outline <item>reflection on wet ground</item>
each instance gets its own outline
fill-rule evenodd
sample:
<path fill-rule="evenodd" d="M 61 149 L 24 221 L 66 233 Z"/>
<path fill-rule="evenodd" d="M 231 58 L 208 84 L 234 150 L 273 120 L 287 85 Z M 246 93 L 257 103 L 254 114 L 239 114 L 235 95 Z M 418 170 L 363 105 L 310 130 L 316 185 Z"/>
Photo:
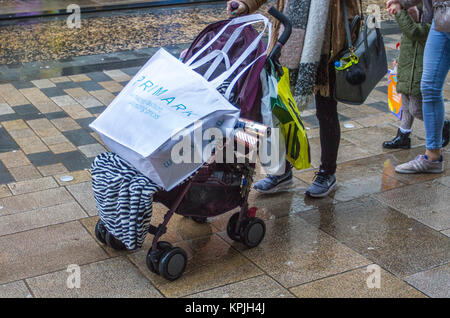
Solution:
<path fill-rule="evenodd" d="M 250 250 L 226 237 L 226 226 L 233 210 L 201 224 L 175 214 L 162 238 L 186 250 L 189 258 L 187 272 L 176 282 L 168 282 L 146 269 L 145 257 L 153 237 L 149 234 L 142 249 L 132 252 L 118 252 L 96 242 L 94 230 L 98 217 L 91 189 L 89 167 L 94 157 L 107 149 L 89 125 L 110 103 L 161 44 L 176 56 L 202 26 L 183 18 L 170 29 L 186 33 L 180 38 L 167 31 L 173 39 L 164 43 L 162 31 L 151 29 L 160 15 L 146 12 L 152 23 L 137 25 L 134 33 L 130 22 L 139 20 L 134 13 L 98 18 L 122 21 L 106 37 L 115 38 L 113 33 L 123 28 L 122 37 L 130 33 L 130 47 L 118 53 L 114 50 L 124 42 L 105 41 L 107 49 L 96 51 L 102 40 L 83 40 L 79 45 L 68 40 L 56 48 L 55 54 L 68 54 L 66 60 L 44 61 L 53 49 L 41 53 L 36 48 L 28 57 L 36 62 L 26 63 L 27 53 L 22 48 L 10 49 L 3 59 L 21 63 L 0 65 L 0 257 L 2 264 L 0 279 L 0 296 L 71 297 L 107 296 L 158 297 L 449 297 L 450 231 L 450 187 L 449 146 L 444 151 L 447 170 L 439 175 L 397 175 L 394 166 L 424 152 L 424 131 L 422 122 L 415 122 L 410 150 L 383 150 L 380 143 L 394 136 L 398 122 L 387 110 L 386 81 L 381 81 L 363 106 L 338 104 L 342 124 L 342 140 L 336 175 L 339 183 L 337 191 L 320 200 L 305 197 L 304 192 L 312 180 L 320 162 L 318 125 L 312 108 L 302 112 L 312 145 L 313 169 L 296 172 L 294 185 L 286 192 L 276 195 L 263 195 L 251 191 L 249 205 L 258 207 L 258 216 L 266 221 L 267 235 L 260 246 Z M 80 264 L 86 286 L 79 290 L 70 290 L 66 288 L 67 264 Z M 382 24 L 388 56 L 392 56 L 400 36 L 394 23 L 387 21 Z M 186 12 L 198 17 L 208 13 L 210 22 L 222 17 L 218 6 L 201 9 L 189 8 Z M 39 23 L 35 26 L 2 26 L 11 32 L 29 32 L 21 38 L 38 37 Z M 374 266 L 380 270 L 382 288 L 369 288 L 366 282 Z M 152 224 L 160 223 L 166 211 L 165 206 L 154 204 Z M 450 118 L 450 80 L 445 85 L 446 117 Z M 141 43 L 147 31 L 161 36 Z M 73 175 L 74 181 L 62 183 L 60 176 Z M 182 11 L 171 9 L 163 12 L 182 16 Z M 14 36 L 2 33 L 0 37 L 12 40 Z M 34 242 L 41 242 L 37 251 Z M 133 43 L 133 36 L 140 42 Z"/>

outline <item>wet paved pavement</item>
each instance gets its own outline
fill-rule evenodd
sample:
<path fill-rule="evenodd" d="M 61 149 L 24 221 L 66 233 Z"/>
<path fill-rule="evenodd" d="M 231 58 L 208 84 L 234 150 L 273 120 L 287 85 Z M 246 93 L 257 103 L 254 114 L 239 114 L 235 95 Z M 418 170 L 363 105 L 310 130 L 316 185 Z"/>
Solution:
<path fill-rule="evenodd" d="M 203 225 L 177 215 L 173 217 L 163 238 L 187 250 L 189 261 L 185 274 L 176 282 L 168 282 L 148 270 L 144 259 L 153 237 L 148 237 L 143 248 L 134 252 L 116 252 L 95 240 L 94 227 L 98 217 L 91 191 L 89 168 L 94 156 L 106 150 L 99 138 L 88 126 L 108 105 L 155 50 L 151 48 L 74 57 L 69 61 L 40 61 L 9 66 L 1 65 L 0 105 L 0 297 L 98 297 L 102 296 L 147 297 L 450 297 L 450 168 L 440 175 L 399 175 L 394 172 L 395 165 L 424 152 L 424 131 L 422 122 L 415 122 L 411 150 L 382 150 L 381 143 L 395 135 L 397 122 L 395 117 L 387 112 L 386 83 L 382 81 L 363 106 L 338 105 L 343 129 L 337 177 L 340 184 L 336 192 L 321 200 L 307 199 L 303 193 L 312 180 L 315 169 L 296 172 L 294 187 L 279 195 L 260 195 L 252 191 L 249 205 L 259 207 L 259 216 L 267 221 L 267 234 L 261 245 L 251 250 L 230 240 L 226 234 L 226 224 L 232 212 L 211 219 Z M 302 112 L 311 142 L 314 169 L 319 165 L 319 146 L 317 122 L 312 108 Z M 383 23 L 383 30 L 390 60 L 396 54 L 393 50 L 400 37 L 394 23 Z M 81 265 L 81 289 L 68 289 L 66 285 L 68 264 Z M 367 282 L 373 265 L 380 266 L 381 288 L 368 288 Z M 167 209 L 161 205 L 155 204 L 151 223 L 158 225 Z M 446 113 L 450 118 L 450 80 L 445 83 Z M 167 48 L 176 55 L 186 45 L 176 43 Z M 64 175 L 74 176 L 73 182 L 63 182 L 59 179 Z M 445 157 L 447 167 L 450 150 L 447 146 Z M 354 128 L 345 128 L 343 124 L 352 124 Z"/>

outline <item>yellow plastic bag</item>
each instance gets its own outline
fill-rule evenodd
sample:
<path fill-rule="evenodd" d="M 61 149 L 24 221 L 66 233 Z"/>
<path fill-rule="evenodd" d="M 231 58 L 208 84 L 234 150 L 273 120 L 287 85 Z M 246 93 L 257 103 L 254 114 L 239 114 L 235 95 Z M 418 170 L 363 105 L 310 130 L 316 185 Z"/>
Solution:
<path fill-rule="evenodd" d="M 287 68 L 283 68 L 283 74 L 281 78 L 277 78 L 278 82 L 277 91 L 277 98 L 272 98 L 272 112 L 279 120 L 281 124 L 281 131 L 284 137 L 286 148 L 286 158 L 297 170 L 306 169 L 311 167 L 311 163 L 310 148 L 305 127 L 301 118 L 300 113 L 292 95 L 289 82 L 289 72 Z M 276 74 L 274 68 L 272 68 L 272 77 Z"/>

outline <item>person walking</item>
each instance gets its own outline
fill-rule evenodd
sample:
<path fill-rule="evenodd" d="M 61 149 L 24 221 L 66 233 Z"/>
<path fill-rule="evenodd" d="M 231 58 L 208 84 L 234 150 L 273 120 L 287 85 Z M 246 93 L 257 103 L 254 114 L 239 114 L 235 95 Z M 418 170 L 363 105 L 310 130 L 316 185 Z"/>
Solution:
<path fill-rule="evenodd" d="M 396 136 L 393 140 L 384 142 L 383 147 L 389 149 L 394 149 L 399 148 L 408 149 L 412 146 L 410 136 L 412 129 L 412 125 L 415 118 L 423 120 L 422 109 L 422 96 L 420 92 L 420 85 L 422 76 L 423 62 L 423 56 L 426 42 L 431 24 L 422 24 L 420 21 L 423 11 L 421 5 L 412 7 L 407 10 L 401 8 L 399 4 L 392 9 L 394 16 L 402 32 L 402 36 L 400 46 L 400 52 L 398 62 L 398 73 L 397 92 L 402 94 L 402 110 L 401 123 Z"/>
<path fill-rule="evenodd" d="M 315 96 L 316 113 L 320 128 L 321 164 L 313 183 L 304 193 L 315 198 L 325 197 L 337 187 L 337 181 L 335 175 L 340 138 L 340 126 L 337 109 L 337 102 L 333 97 L 335 78 L 334 64 L 338 55 L 347 45 L 342 1 L 336 0 L 288 0 L 285 5 L 283 0 L 279 0 L 278 8 L 284 7 L 284 12 L 291 21 L 293 28 L 291 37 L 282 50 L 282 64 L 289 69 L 291 85 L 297 102 L 305 106 L 308 94 Z M 255 190 L 261 193 L 273 193 L 282 191 L 293 182 L 292 167 L 287 163 L 284 175 L 269 175 L 265 178 L 256 182 L 254 186 Z M 227 3 L 227 10 L 230 17 L 251 13 L 257 10 L 267 0 L 232 0 Z M 356 15 L 361 14 L 359 0 L 345 0 L 349 25 Z M 352 41 L 356 39 L 359 29 L 355 27 L 352 31 Z M 235 1 L 239 6 L 231 4 Z M 301 100 L 297 100 L 299 95 Z"/>
<path fill-rule="evenodd" d="M 415 173 L 442 173 L 444 170 L 444 162 L 441 150 L 448 142 L 450 133 L 450 126 L 448 121 L 445 121 L 445 107 L 443 95 L 443 88 L 446 77 L 450 68 L 450 2 L 443 0 L 423 0 L 423 6 L 424 10 L 422 21 L 425 23 L 432 23 L 425 47 L 423 63 L 423 73 L 421 83 L 421 88 L 423 108 L 423 115 L 426 137 L 426 149 L 425 154 L 418 156 L 413 160 L 397 166 L 394 170 L 398 173 L 414 174 Z M 387 3 L 388 12 L 392 13 L 400 7 L 407 9 L 422 2 L 422 0 L 389 0 Z"/>

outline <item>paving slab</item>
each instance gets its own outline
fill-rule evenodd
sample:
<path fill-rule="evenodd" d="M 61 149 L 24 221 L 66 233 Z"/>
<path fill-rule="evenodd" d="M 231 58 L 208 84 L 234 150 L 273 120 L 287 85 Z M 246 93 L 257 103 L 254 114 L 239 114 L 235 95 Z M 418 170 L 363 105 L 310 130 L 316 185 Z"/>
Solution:
<path fill-rule="evenodd" d="M 130 261 L 122 257 L 106 260 L 85 265 L 80 267 L 80 288 L 67 288 L 67 281 L 70 274 L 65 270 L 27 279 L 26 281 L 37 298 L 158 298 L 162 296 L 150 282 L 140 272 Z"/>
<path fill-rule="evenodd" d="M 401 213 L 387 206 L 372 198 L 368 197 L 310 211 L 307 211 L 297 215 L 330 235 L 351 248 L 397 276 L 403 277 L 447 263 L 450 259 L 450 239 L 444 235 Z"/>
<path fill-rule="evenodd" d="M 265 274 L 264 275 L 252 278 L 239 282 L 219 287 L 203 292 L 190 295 L 186 297 L 193 298 L 293 298 L 294 296 L 285 288 L 273 279 Z"/>
<path fill-rule="evenodd" d="M 262 271 L 222 240 L 215 235 L 209 237 L 190 241 L 185 241 L 175 244 L 184 249 L 188 255 L 188 262 L 186 270 L 182 277 L 175 281 L 169 282 L 159 275 L 154 274 L 149 271 L 145 264 L 145 260 L 147 251 L 142 251 L 127 255 L 163 294 L 168 297 L 178 297 L 200 292 L 260 275 Z"/>
<path fill-rule="evenodd" d="M 450 189 L 447 187 L 437 182 L 428 182 L 426 183 L 416 184 L 380 193 L 374 194 L 373 197 L 382 202 L 390 206 L 406 215 L 415 219 L 439 231 L 450 228 Z"/>
<path fill-rule="evenodd" d="M 422 272 L 406 277 L 405 280 L 410 284 L 421 291 L 427 295 L 431 297 L 442 298 L 450 298 L 450 263 L 445 265 L 437 267 L 433 269 Z"/>
<path fill-rule="evenodd" d="M 87 217 L 87 215 L 76 202 L 43 208 L 30 211 L 2 216 L 0 216 L 0 236 L 29 230 L 55 224 L 63 223 Z"/>
<path fill-rule="evenodd" d="M 0 204 L 3 208 L 0 212 L 0 216 L 18 213 L 32 210 L 47 207 L 53 206 L 65 203 L 69 203 L 74 201 L 66 189 L 62 188 L 56 188 L 14 196 L 4 198 L 0 200 Z"/>
<path fill-rule="evenodd" d="M 374 279 L 370 276 L 374 273 L 372 268 L 363 267 L 363 268 L 356 269 L 340 274 L 295 287 L 290 289 L 293 294 L 301 298 L 422 298 L 426 297 L 424 294 L 388 272 L 380 268 L 380 286 L 376 285 Z"/>
<path fill-rule="evenodd" d="M 22 151 L 18 150 L 19 151 L 13 151 L 4 153 L 0 153 L 0 159 L 4 164 L 7 168 L 12 168 L 25 166 L 30 165 L 30 161 L 27 157 Z"/>
<path fill-rule="evenodd" d="M 0 198 L 2 198 L 7 197 L 12 195 L 12 194 L 7 186 L 8 185 L 3 184 L 1 185 L 0 186 Z"/>
<path fill-rule="evenodd" d="M 9 283 L 1 285 L 0 286 L 0 298 L 31 298 L 32 296 L 30 292 L 27 287 L 23 281 L 18 281 Z"/>
<path fill-rule="evenodd" d="M 77 201 L 90 216 L 98 215 L 98 213 L 92 190 L 92 184 L 89 180 L 88 182 L 84 182 L 73 184 L 67 186 L 67 190 L 74 196 Z"/>
<path fill-rule="evenodd" d="M 0 273 L 0 283 L 4 283 L 66 269 L 68 265 L 73 264 L 82 265 L 107 258 L 106 254 L 78 222 L 72 222 L 61 224 L 0 237 L 0 258 L 2 261 L 2 270 Z"/>
<path fill-rule="evenodd" d="M 283 286 L 289 288 L 304 283 L 347 271 L 370 263 L 366 258 L 360 255 L 322 231 L 307 223 L 296 215 L 308 212 L 304 212 L 297 214 L 277 219 L 266 222 L 266 236 L 260 245 L 252 249 L 248 249 L 240 243 L 232 242 L 232 246 L 239 250 L 244 256 L 252 261 Z M 226 232 L 219 232 L 221 237 L 230 242 Z"/>
<path fill-rule="evenodd" d="M 59 187 L 55 180 L 51 177 L 43 177 L 45 178 L 34 179 L 17 182 L 8 184 L 9 187 L 13 195 L 18 195 L 27 193 L 32 192 L 41 191 L 49 189 Z"/>

